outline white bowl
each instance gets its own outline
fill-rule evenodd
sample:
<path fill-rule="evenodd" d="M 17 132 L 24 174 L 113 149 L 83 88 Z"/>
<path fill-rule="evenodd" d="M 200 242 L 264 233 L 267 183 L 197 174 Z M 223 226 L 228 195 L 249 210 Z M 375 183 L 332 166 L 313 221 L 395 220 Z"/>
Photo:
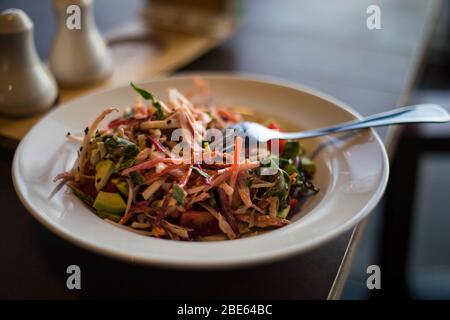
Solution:
<path fill-rule="evenodd" d="M 52 180 L 56 174 L 71 168 L 76 156 L 76 146 L 66 141 L 65 136 L 67 132 L 81 132 L 104 107 L 115 106 L 121 108 L 134 103 L 136 93 L 127 86 L 86 96 L 66 104 L 49 113 L 27 134 L 18 147 L 13 162 L 13 179 L 16 190 L 22 202 L 35 218 L 56 234 L 82 247 L 103 254 L 132 262 L 183 268 L 217 268 L 253 264 L 278 259 L 310 249 L 345 232 L 367 216 L 380 199 L 387 183 L 388 173 L 388 160 L 383 144 L 374 130 L 364 130 L 342 140 L 337 136 L 330 136 L 302 141 L 309 153 L 326 144 L 316 156 L 317 172 L 313 182 L 322 190 L 307 201 L 300 213 L 294 217 L 295 222 L 285 227 L 254 237 L 230 241 L 208 242 L 182 242 L 145 237 L 119 228 L 100 219 L 72 194 L 62 191 L 50 198 L 51 193 L 55 186 Z M 355 111 L 335 99 L 311 89 L 288 83 L 256 77 L 218 74 L 204 74 L 203 78 L 209 82 L 215 101 L 222 104 L 247 106 L 256 110 L 258 114 L 271 115 L 300 129 L 313 129 L 361 117 Z M 162 98 L 167 98 L 166 89 L 170 87 L 186 90 L 192 86 L 191 75 L 182 75 L 154 80 L 140 85 Z"/>

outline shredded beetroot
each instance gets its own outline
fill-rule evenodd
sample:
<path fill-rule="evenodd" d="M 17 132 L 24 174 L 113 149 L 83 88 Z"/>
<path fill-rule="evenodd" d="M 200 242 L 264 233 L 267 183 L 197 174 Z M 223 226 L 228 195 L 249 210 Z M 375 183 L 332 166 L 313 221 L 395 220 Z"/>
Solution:
<path fill-rule="evenodd" d="M 138 207 L 145 207 L 149 206 L 150 202 L 146 200 L 142 201 L 136 202 L 135 206 Z"/>
<path fill-rule="evenodd" d="M 109 182 L 102 190 L 106 192 L 112 192 L 110 193 L 118 192 L 118 190 L 116 184 L 115 184 L 111 182 Z"/>
<path fill-rule="evenodd" d="M 291 198 L 289 202 L 290 209 L 289 213 L 293 213 L 293 211 L 297 208 L 298 200 L 295 198 Z"/>
<path fill-rule="evenodd" d="M 222 212 L 225 216 L 227 221 L 228 222 L 238 238 L 240 235 L 239 229 L 235 218 L 230 205 L 228 196 L 222 188 L 218 188 L 217 190 L 218 192 L 220 203 L 221 208 Z"/>
<path fill-rule="evenodd" d="M 221 233 L 217 220 L 216 220 L 211 221 L 211 222 L 200 225 L 187 225 L 185 226 L 193 229 L 195 230 L 188 232 L 190 233 L 188 234 L 194 238 L 206 236 L 209 236 Z"/>
<path fill-rule="evenodd" d="M 149 140 L 152 145 L 154 145 L 157 150 L 163 152 L 164 154 L 167 150 L 158 140 L 148 135 L 146 135 L 147 139 Z"/>
<path fill-rule="evenodd" d="M 113 129 L 119 127 L 121 125 L 126 125 L 130 123 L 131 121 L 131 119 L 123 119 L 120 118 L 113 120 L 108 124 L 108 128 Z"/>
<path fill-rule="evenodd" d="M 86 179 L 83 183 L 78 185 L 78 188 L 84 193 L 94 198 L 95 198 L 98 192 L 97 191 L 95 187 L 94 182 L 93 180 L 88 180 Z"/>

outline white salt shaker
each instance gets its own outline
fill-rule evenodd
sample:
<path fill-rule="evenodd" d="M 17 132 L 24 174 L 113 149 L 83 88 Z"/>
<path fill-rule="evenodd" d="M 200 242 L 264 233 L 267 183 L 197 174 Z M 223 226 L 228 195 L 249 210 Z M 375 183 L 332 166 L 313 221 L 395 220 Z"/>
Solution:
<path fill-rule="evenodd" d="M 42 64 L 36 52 L 33 37 L 33 24 L 27 14 L 21 10 L 17 9 L 10 9 L 0 13 L 0 113 L 15 116 L 19 116 L 28 115 L 46 110 L 52 106 L 57 98 L 58 90 L 54 79 Z"/>
<path fill-rule="evenodd" d="M 110 77 L 113 71 L 113 64 L 111 55 L 107 46 L 96 26 L 93 14 L 93 0 L 53 0 L 54 7 L 58 20 L 57 34 L 54 40 L 50 55 L 50 68 L 60 86 L 65 87 L 79 87 L 93 85 L 106 80 Z"/>

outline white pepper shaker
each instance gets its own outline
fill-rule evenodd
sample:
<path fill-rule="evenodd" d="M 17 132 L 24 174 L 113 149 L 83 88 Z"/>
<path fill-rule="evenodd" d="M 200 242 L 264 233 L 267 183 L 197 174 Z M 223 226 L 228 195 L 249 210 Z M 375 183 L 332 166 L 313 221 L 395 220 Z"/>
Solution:
<path fill-rule="evenodd" d="M 57 34 L 54 40 L 50 55 L 50 68 L 60 86 L 65 87 L 80 87 L 93 85 L 106 80 L 110 77 L 113 71 L 113 64 L 111 55 L 107 46 L 96 26 L 93 14 L 93 0 L 53 0 L 54 7 L 58 20 Z"/>
<path fill-rule="evenodd" d="M 33 38 L 33 23 L 24 11 L 17 9 L 9 9 L 0 13 L 0 112 L 7 115 L 18 116 L 28 115 L 46 110 L 52 106 L 56 100 L 58 92 L 57 86 L 55 80 L 42 64 L 37 54 Z"/>

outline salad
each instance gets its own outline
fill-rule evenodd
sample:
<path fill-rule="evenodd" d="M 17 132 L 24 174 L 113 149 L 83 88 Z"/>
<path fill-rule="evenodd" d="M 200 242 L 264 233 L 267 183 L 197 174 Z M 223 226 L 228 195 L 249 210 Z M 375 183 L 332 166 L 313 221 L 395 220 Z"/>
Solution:
<path fill-rule="evenodd" d="M 315 169 L 314 163 L 305 156 L 305 152 L 298 141 L 270 141 L 262 162 L 245 144 L 245 138 L 234 136 L 232 151 L 228 152 L 212 148 L 211 141 L 205 138 L 205 132 L 212 130 L 218 132 L 242 120 L 244 111 L 234 108 L 215 105 L 212 101 L 207 84 L 200 79 L 195 79 L 196 85 L 192 90 L 183 94 L 175 89 L 168 89 L 168 102 L 160 101 L 149 92 L 131 83 L 131 87 L 139 94 L 133 107 L 125 110 L 121 116 L 109 122 L 107 128 L 100 129 L 100 123 L 107 117 L 119 111 L 115 108 L 106 108 L 84 131 L 82 137 L 67 133 L 67 138 L 74 143 L 79 143 L 78 156 L 73 168 L 56 176 L 54 180 L 67 184 L 71 191 L 100 217 L 120 227 L 147 236 L 177 240 L 223 240 L 251 236 L 289 224 L 291 215 L 298 210 L 299 201 L 318 191 L 311 182 Z M 280 129 L 274 121 L 266 124 L 270 129 Z M 277 152 L 272 146 L 275 142 L 279 143 Z M 272 169 L 271 174 L 264 174 L 264 169 Z"/>

